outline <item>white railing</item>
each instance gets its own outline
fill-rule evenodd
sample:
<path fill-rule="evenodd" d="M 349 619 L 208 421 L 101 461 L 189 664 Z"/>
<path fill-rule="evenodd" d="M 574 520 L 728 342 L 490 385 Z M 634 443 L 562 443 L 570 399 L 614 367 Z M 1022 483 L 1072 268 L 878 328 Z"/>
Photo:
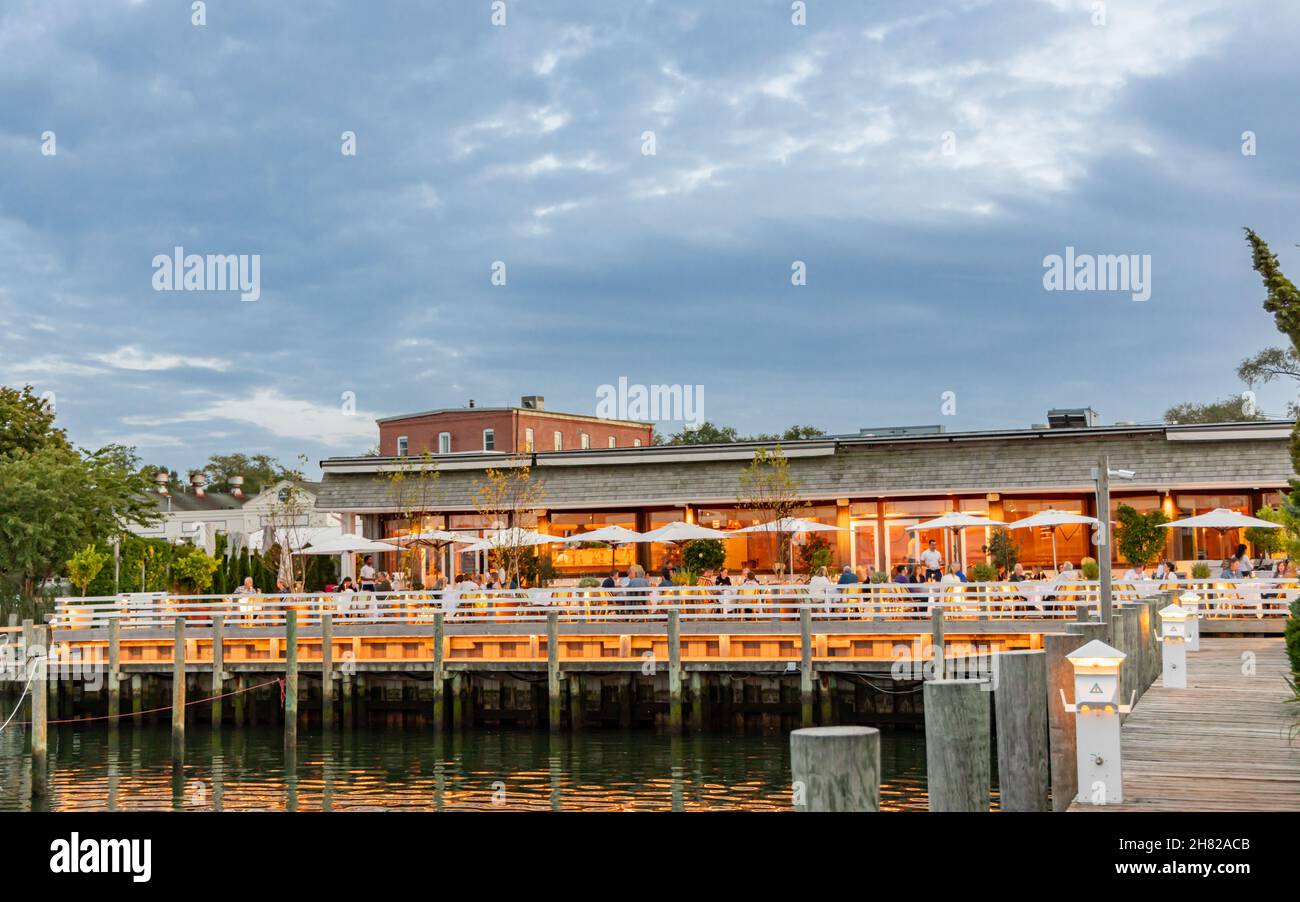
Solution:
<path fill-rule="evenodd" d="M 331 613 L 335 622 L 379 624 L 432 623 L 434 613 L 442 611 L 447 622 L 483 624 L 544 621 L 552 610 L 564 621 L 664 621 L 671 608 L 684 620 L 797 620 L 805 608 L 818 620 L 859 621 L 925 621 L 935 606 L 942 606 L 948 619 L 1005 620 L 1075 620 L 1080 606 L 1095 614 L 1100 597 L 1096 581 L 1062 582 L 1025 581 L 996 583 L 715 586 L 626 588 L 563 588 L 504 590 L 319 593 L 276 595 L 171 595 L 155 593 L 102 597 L 58 599 L 51 623 L 59 629 L 97 629 L 116 619 L 123 628 L 168 628 L 178 616 L 197 626 L 209 626 L 217 615 L 230 627 L 283 626 L 286 610 L 297 610 L 300 624 L 318 624 L 321 613 Z M 1116 583 L 1112 586 L 1115 602 L 1134 600 L 1170 589 L 1197 592 L 1201 615 L 1208 618 L 1285 618 L 1289 604 L 1300 594 L 1300 584 L 1286 580 L 1202 581 Z"/>

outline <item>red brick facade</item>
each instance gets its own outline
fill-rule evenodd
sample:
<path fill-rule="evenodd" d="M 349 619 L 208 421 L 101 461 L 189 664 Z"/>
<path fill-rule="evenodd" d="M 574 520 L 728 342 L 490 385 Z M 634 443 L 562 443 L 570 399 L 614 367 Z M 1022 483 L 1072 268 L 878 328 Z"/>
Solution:
<path fill-rule="evenodd" d="M 618 449 L 651 444 L 653 428 L 650 424 L 520 408 L 461 408 L 387 419 L 379 422 L 380 437 L 379 450 L 382 456 L 395 456 L 400 453 L 399 437 L 407 437 L 406 453 L 413 456 L 425 452 L 440 453 L 439 436 L 443 432 L 450 434 L 450 453 L 493 451 L 505 453 L 527 453 L 528 429 L 532 430 L 535 451 L 582 450 L 583 433 L 588 436 L 590 450 L 609 449 L 611 437 Z M 485 450 L 484 432 L 487 428 L 493 430 L 494 448 Z M 562 448 L 555 448 L 555 432 L 561 433 Z"/>

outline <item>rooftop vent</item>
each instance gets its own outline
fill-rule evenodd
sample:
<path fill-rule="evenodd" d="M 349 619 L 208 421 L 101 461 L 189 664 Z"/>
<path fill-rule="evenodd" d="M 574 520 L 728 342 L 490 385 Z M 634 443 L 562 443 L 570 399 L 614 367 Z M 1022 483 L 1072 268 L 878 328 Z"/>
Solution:
<path fill-rule="evenodd" d="M 468 407 L 472 409 L 476 407 L 474 399 L 470 399 L 468 402 Z"/>
<path fill-rule="evenodd" d="M 153 478 L 158 494 L 163 495 L 169 494 L 168 488 L 169 474 L 165 471 L 157 471 Z"/>
<path fill-rule="evenodd" d="M 545 401 L 544 396 L 532 395 L 534 396 L 521 396 L 521 407 L 525 409 L 536 410 L 545 410 Z"/>
<path fill-rule="evenodd" d="M 1098 422 L 1098 415 L 1096 411 L 1089 407 L 1083 408 L 1066 408 L 1049 410 L 1047 415 L 1049 428 L 1084 428 L 1096 426 Z"/>
<path fill-rule="evenodd" d="M 244 483 L 244 477 L 240 476 L 231 476 L 228 480 L 231 495 L 236 498 L 243 497 L 243 491 L 242 487 Z"/>
<path fill-rule="evenodd" d="M 200 472 L 190 474 L 190 483 L 196 496 L 203 496 L 205 493 L 205 488 L 207 480 L 206 475 Z"/>

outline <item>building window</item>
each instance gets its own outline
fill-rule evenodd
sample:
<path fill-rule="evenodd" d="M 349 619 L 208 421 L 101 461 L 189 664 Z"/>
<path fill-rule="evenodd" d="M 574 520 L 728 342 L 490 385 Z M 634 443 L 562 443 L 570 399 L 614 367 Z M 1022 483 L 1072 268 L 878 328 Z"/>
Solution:
<path fill-rule="evenodd" d="M 525 429 L 525 451 L 530 453 L 535 450 L 535 437 L 533 428 L 530 427 Z"/>
<path fill-rule="evenodd" d="M 634 447 L 641 447 L 642 445 L 642 441 L 640 438 L 636 438 L 635 440 L 634 438 Z"/>
<path fill-rule="evenodd" d="M 590 435 L 585 432 L 580 432 L 580 449 L 590 449 L 591 445 L 590 440 Z"/>
<path fill-rule="evenodd" d="M 491 451 L 495 450 L 495 442 L 494 429 L 489 428 L 483 430 L 483 451 Z"/>
<path fill-rule="evenodd" d="M 399 436 L 397 439 L 397 452 L 398 456 L 407 456 L 408 452 L 408 436 Z"/>
<path fill-rule="evenodd" d="M 611 435 L 608 439 L 608 448 L 616 448 L 617 444 L 616 437 Z"/>
<path fill-rule="evenodd" d="M 562 432 L 557 430 L 553 432 L 553 446 L 555 451 L 563 451 L 563 437 Z"/>
<path fill-rule="evenodd" d="M 451 453 L 452 445 L 450 432 L 441 432 L 438 437 L 438 448 L 440 454 L 444 454 Z"/>

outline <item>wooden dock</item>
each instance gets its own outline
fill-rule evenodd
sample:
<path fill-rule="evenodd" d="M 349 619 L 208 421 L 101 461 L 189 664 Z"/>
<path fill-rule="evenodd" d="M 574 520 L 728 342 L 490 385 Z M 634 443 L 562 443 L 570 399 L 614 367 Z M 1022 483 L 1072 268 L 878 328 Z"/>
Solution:
<path fill-rule="evenodd" d="M 1300 736 L 1294 745 L 1287 740 L 1296 715 L 1287 708 L 1289 667 L 1282 638 L 1201 638 L 1201 651 L 1188 654 L 1188 689 L 1166 689 L 1160 679 L 1147 691 L 1121 728 L 1125 803 L 1100 807 L 1072 803 L 1070 811 L 1300 811 Z"/>

